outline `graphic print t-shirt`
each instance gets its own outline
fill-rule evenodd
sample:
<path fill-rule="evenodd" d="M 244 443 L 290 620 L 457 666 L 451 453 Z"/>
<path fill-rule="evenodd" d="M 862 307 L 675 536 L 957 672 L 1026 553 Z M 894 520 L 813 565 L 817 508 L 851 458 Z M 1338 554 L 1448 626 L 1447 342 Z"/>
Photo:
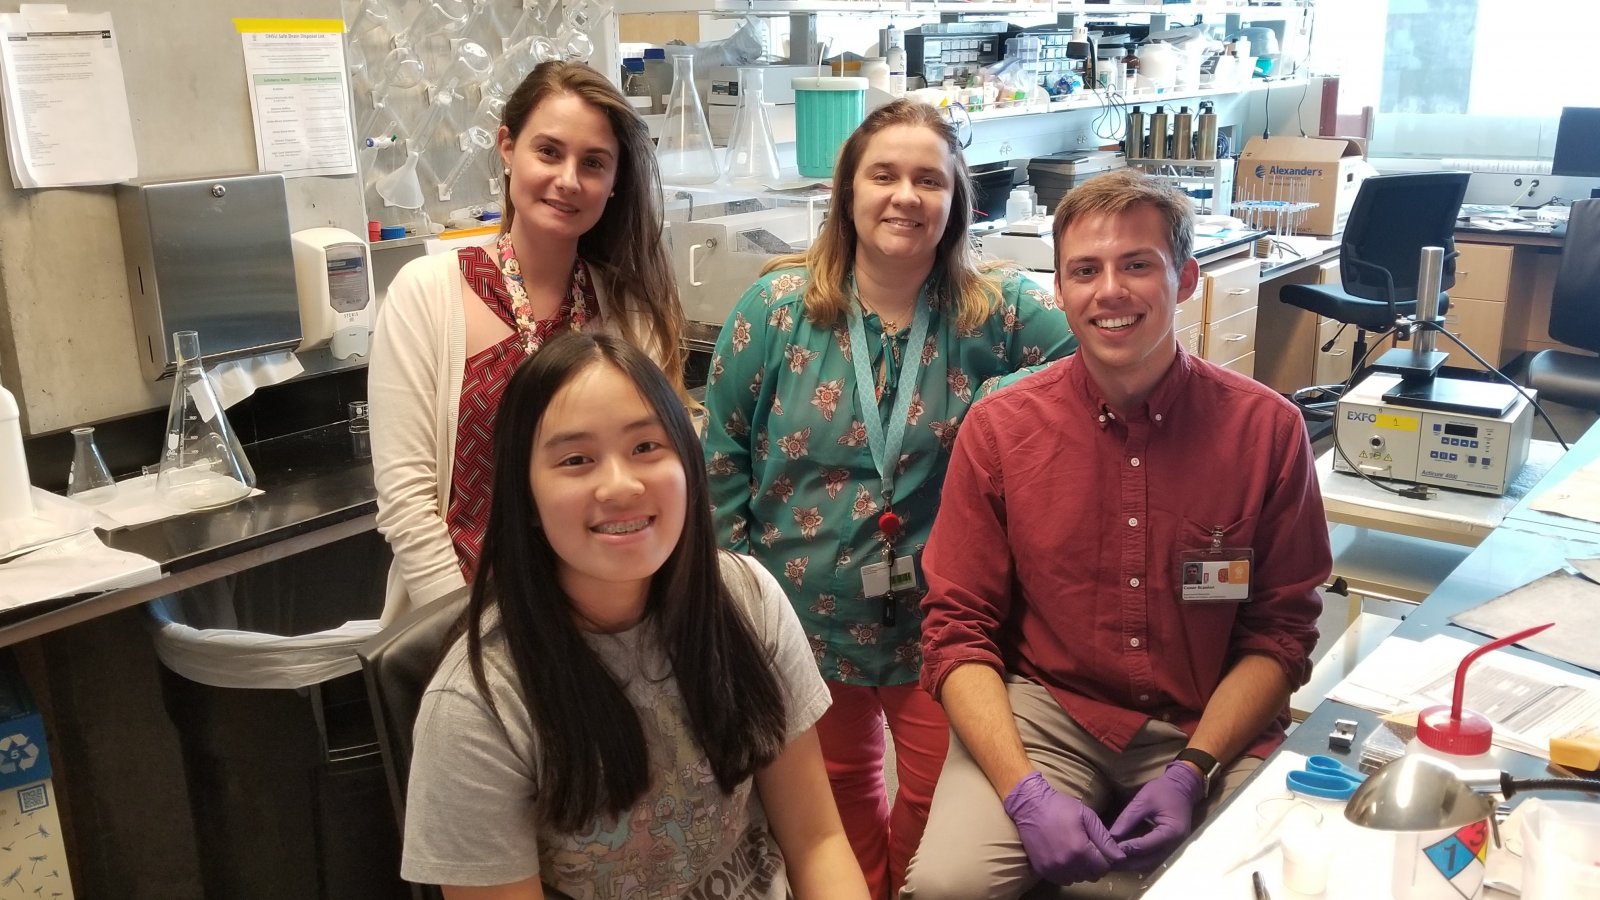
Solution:
<path fill-rule="evenodd" d="M 649 621 L 614 635 L 585 635 L 639 713 L 649 752 L 652 785 L 634 806 L 617 816 L 602 816 L 579 834 L 557 833 L 539 826 L 532 768 L 534 738 L 496 627 L 484 636 L 486 675 L 505 724 L 498 722 L 476 689 L 461 641 L 450 650 L 421 703 L 408 795 L 403 877 L 416 882 L 458 885 L 493 885 L 520 881 L 538 873 L 548 895 L 582 900 L 733 899 L 784 900 L 788 891 L 783 861 L 751 779 L 724 795 L 690 729 L 686 710 Z M 724 555 L 725 576 L 742 602 L 772 659 L 784 691 L 791 739 L 812 726 L 830 702 L 794 613 L 772 576 L 748 558 Z"/>

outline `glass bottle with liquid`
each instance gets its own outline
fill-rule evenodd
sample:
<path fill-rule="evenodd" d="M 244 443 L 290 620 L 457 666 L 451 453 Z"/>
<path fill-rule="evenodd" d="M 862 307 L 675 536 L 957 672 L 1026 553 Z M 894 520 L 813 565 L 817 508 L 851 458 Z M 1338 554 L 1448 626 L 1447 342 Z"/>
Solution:
<path fill-rule="evenodd" d="M 225 506 L 247 497 L 255 485 L 255 475 L 202 364 L 197 331 L 180 331 L 172 335 L 177 365 L 157 483 L 158 494 L 167 500 L 188 509 L 200 510 Z"/>
<path fill-rule="evenodd" d="M 71 430 L 74 441 L 74 455 L 69 472 L 67 495 L 78 501 L 91 504 L 103 503 L 113 498 L 116 491 L 116 484 L 95 443 L 93 427 L 80 427 Z"/>
<path fill-rule="evenodd" d="M 669 185 L 704 184 L 717 181 L 721 175 L 720 163 L 714 150 L 708 122 L 695 84 L 692 53 L 672 56 L 673 82 L 666 109 L 667 116 L 657 146 L 657 155 L 662 182 Z"/>

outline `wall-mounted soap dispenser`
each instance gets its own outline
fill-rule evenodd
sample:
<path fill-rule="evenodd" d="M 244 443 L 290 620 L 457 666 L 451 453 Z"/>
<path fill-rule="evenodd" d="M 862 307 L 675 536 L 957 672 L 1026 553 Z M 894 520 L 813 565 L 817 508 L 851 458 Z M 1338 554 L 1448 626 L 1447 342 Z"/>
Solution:
<path fill-rule="evenodd" d="M 375 295 L 367 242 L 347 230 L 330 227 L 315 227 L 291 234 L 303 337 L 297 351 L 302 352 L 327 346 L 336 359 L 367 356 L 375 313 Z"/>

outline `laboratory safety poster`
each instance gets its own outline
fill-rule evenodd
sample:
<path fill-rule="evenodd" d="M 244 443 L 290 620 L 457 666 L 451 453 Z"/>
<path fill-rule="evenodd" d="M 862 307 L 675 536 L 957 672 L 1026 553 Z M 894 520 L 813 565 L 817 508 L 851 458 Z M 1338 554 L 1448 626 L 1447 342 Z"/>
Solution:
<path fill-rule="evenodd" d="M 335 19 L 234 19 L 241 38 L 255 132 L 259 172 L 280 172 L 286 177 L 352 174 L 357 171 L 343 43 L 343 21 Z"/>

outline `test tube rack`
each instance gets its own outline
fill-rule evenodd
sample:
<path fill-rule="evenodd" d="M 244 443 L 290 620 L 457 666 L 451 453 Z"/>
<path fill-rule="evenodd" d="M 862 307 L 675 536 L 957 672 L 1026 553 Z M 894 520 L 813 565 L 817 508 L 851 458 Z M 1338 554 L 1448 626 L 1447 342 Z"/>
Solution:
<path fill-rule="evenodd" d="M 1235 159 L 1191 160 L 1128 158 L 1126 164 L 1138 168 L 1150 175 L 1173 184 L 1194 200 L 1197 212 L 1216 215 L 1230 215 L 1235 185 Z"/>
<path fill-rule="evenodd" d="M 1309 212 L 1320 205 L 1309 200 L 1310 184 L 1306 179 L 1293 176 L 1267 176 L 1256 182 L 1243 184 L 1233 204 L 1233 214 L 1244 221 L 1252 228 L 1266 230 L 1279 237 L 1297 235 L 1303 227 Z"/>

